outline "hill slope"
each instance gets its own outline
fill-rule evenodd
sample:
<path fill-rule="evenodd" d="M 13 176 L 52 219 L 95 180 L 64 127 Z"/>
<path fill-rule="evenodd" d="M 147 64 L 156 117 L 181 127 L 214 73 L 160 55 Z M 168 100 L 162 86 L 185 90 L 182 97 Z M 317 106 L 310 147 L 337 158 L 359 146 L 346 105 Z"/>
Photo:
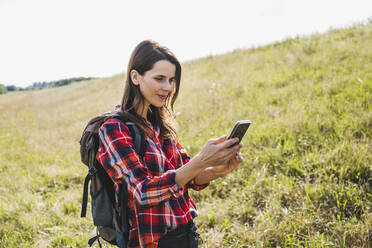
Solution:
<path fill-rule="evenodd" d="M 372 23 L 341 30 L 334 30 L 324 34 L 302 37 L 250 50 L 238 50 L 228 54 L 195 60 L 184 64 L 181 92 L 176 107 L 181 142 L 193 156 L 208 139 L 228 133 L 234 122 L 239 119 L 251 119 L 253 124 L 243 141 L 244 163 L 233 173 L 213 183 L 205 190 L 192 193 L 201 215 L 196 219 L 203 241 L 202 247 L 367 247 L 372 244 L 372 152 L 372 70 Z M 0 176 L 2 183 L 0 190 L 0 247 L 86 247 L 86 240 L 94 233 L 90 219 L 79 219 L 80 206 L 85 169 L 80 162 L 78 141 L 86 121 L 94 115 L 107 111 L 120 102 L 123 89 L 124 74 L 110 78 L 93 80 L 63 87 L 31 92 L 15 92 L 0 96 Z"/>

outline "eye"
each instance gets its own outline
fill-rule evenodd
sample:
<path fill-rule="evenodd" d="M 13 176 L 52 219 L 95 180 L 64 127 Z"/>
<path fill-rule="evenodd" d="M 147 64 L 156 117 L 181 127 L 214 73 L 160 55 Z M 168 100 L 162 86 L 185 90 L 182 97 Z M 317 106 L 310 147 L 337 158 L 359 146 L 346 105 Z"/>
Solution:
<path fill-rule="evenodd" d="M 157 77 L 154 79 L 160 82 L 164 79 L 161 77 Z"/>

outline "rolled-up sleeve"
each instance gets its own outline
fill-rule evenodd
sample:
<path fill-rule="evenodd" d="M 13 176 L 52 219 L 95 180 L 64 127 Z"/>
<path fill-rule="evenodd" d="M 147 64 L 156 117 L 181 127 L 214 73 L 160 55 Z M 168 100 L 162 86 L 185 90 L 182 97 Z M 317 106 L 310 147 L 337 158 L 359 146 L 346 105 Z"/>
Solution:
<path fill-rule="evenodd" d="M 178 187 L 175 181 L 176 170 L 169 170 L 159 176 L 153 177 L 146 166 L 142 162 L 134 148 L 133 142 L 128 127 L 120 121 L 115 119 L 112 119 L 105 122 L 99 130 L 99 146 L 97 154 L 97 160 L 104 168 L 108 174 L 116 184 L 127 183 L 128 191 L 139 204 L 144 207 L 150 207 L 168 201 L 173 197 L 177 198 L 183 194 L 183 188 Z"/>
<path fill-rule="evenodd" d="M 177 142 L 176 147 L 181 157 L 183 166 L 184 165 L 187 164 L 190 160 L 190 158 L 187 153 L 185 148 L 179 143 L 178 144 Z M 195 179 L 193 179 L 187 183 L 186 186 L 187 188 L 191 188 L 194 190 L 199 191 L 209 186 L 209 183 L 204 184 L 200 185 L 199 185 L 195 183 Z"/>

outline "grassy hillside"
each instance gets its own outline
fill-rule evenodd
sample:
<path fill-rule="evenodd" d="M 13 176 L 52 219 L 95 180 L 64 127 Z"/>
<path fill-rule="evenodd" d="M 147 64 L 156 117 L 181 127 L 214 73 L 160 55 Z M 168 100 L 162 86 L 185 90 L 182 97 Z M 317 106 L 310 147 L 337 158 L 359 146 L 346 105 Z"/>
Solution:
<path fill-rule="evenodd" d="M 255 49 L 239 50 L 220 56 L 212 56 L 183 64 L 182 87 L 176 109 L 181 142 L 194 156 L 208 139 L 228 133 L 236 119 L 250 119 L 253 123 L 243 142 L 244 162 L 235 172 L 216 181 L 202 192 L 191 192 L 201 215 L 196 219 L 203 241 L 201 247 L 371 247 L 372 240 L 372 23 L 341 30 L 334 30 L 324 34 L 297 38 Z M 86 170 L 80 162 L 78 141 L 86 121 L 93 116 L 109 110 L 122 99 L 124 76 L 119 75 L 111 78 L 93 80 L 63 87 L 31 92 L 14 92 L 0 96 L 0 177 L 2 181 L 0 188 L 0 247 L 87 247 L 86 242 L 94 233 L 90 218 L 79 219 L 83 182 Z"/>

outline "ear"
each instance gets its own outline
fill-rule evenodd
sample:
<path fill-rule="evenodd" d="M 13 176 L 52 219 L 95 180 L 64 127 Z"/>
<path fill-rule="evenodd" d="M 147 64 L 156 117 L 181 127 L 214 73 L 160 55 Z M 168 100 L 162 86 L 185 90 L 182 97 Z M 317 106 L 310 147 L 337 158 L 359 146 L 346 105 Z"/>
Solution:
<path fill-rule="evenodd" d="M 137 71 L 133 69 L 132 71 L 131 69 L 130 76 L 132 81 L 134 85 L 138 86 L 139 84 L 139 79 L 140 75 Z"/>

